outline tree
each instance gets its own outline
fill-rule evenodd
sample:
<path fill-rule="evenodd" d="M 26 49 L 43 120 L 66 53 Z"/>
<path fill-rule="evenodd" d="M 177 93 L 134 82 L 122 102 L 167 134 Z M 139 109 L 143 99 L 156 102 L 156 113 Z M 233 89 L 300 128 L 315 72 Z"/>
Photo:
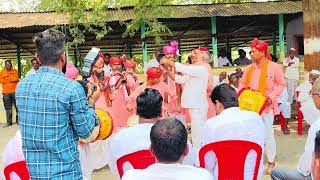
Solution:
<path fill-rule="evenodd" d="M 161 41 L 160 34 L 172 35 L 170 29 L 156 19 L 160 15 L 163 17 L 170 16 L 171 12 L 163 12 L 160 7 L 161 5 L 176 4 L 182 4 L 215 3 L 235 3 L 251 1 L 252 0 L 40 0 L 40 4 L 38 8 L 45 11 L 54 11 L 68 14 L 70 17 L 69 33 L 73 38 L 73 43 L 80 44 L 84 42 L 85 40 L 84 34 L 87 32 L 95 34 L 96 38 L 98 40 L 106 36 L 112 30 L 105 22 L 108 17 L 113 15 L 108 13 L 107 8 L 121 8 L 131 6 L 133 7 L 134 19 L 120 23 L 126 27 L 123 37 L 127 36 L 132 37 L 139 30 L 142 23 L 146 23 L 146 36 L 151 36 L 155 37 L 155 42 L 160 43 Z"/>
<path fill-rule="evenodd" d="M 320 4 L 318 0 L 303 0 L 303 8 L 304 30 L 304 66 L 307 71 L 311 71 L 313 69 L 319 69 L 320 67 L 320 44 L 319 46 L 320 38 L 320 18 L 319 20 L 320 14 Z"/>

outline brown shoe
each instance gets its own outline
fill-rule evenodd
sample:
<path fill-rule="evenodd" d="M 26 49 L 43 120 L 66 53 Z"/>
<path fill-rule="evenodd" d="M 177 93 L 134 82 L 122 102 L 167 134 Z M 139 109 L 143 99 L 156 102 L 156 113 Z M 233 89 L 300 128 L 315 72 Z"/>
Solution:
<path fill-rule="evenodd" d="M 268 166 L 267 167 L 264 171 L 264 175 L 270 175 L 270 174 L 272 170 L 275 166 L 275 162 L 269 163 L 271 162 L 268 162 Z"/>

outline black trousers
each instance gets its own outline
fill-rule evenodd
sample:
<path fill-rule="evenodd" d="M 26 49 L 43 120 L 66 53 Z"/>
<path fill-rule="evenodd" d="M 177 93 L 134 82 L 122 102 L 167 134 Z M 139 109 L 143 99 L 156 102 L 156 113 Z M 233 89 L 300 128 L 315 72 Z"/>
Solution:
<path fill-rule="evenodd" d="M 3 94 L 3 101 L 6 112 L 6 115 L 7 123 L 11 125 L 12 123 L 12 105 L 14 105 L 16 109 L 16 112 L 17 110 L 16 101 L 15 97 L 15 93 L 5 93 L 7 94 Z M 17 111 L 16 113 L 16 120 L 18 124 L 18 113 Z"/>

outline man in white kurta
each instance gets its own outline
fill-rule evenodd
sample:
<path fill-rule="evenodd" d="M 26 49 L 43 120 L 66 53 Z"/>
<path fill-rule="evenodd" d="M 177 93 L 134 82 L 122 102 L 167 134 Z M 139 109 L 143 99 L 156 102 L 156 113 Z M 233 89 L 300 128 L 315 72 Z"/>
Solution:
<path fill-rule="evenodd" d="M 191 119 L 191 127 L 192 143 L 197 153 L 200 147 L 201 147 L 201 143 L 202 129 L 207 119 L 208 104 L 207 99 L 208 74 L 207 68 L 201 65 L 196 63 L 191 65 L 186 65 L 179 63 L 174 63 L 173 61 L 163 58 L 160 63 L 166 66 L 170 66 L 175 68 L 176 72 L 182 73 L 184 75 L 175 75 L 175 79 L 176 83 L 180 84 L 184 84 L 184 86 L 181 97 L 181 107 L 188 109 Z"/>
<path fill-rule="evenodd" d="M 259 144 L 263 150 L 264 148 L 264 125 L 260 115 L 254 112 L 240 110 L 238 106 L 237 95 L 236 91 L 231 87 L 226 84 L 223 84 L 216 87 L 213 91 L 211 97 L 214 103 L 213 103 L 217 113 L 217 116 L 210 119 L 206 122 L 203 132 L 203 146 L 211 143 L 228 140 L 243 140 L 253 142 Z M 246 160 L 245 165 L 244 176 L 246 180 L 252 179 L 254 171 L 254 167 L 256 159 L 256 153 L 250 152 Z M 217 176 L 217 160 L 213 154 L 209 152 L 205 157 L 206 169 L 213 173 L 216 178 Z M 263 155 L 260 162 L 259 177 L 262 175 L 263 167 Z"/>
<path fill-rule="evenodd" d="M 298 101 L 299 101 L 301 105 L 300 109 L 302 112 L 304 117 L 302 118 L 310 125 L 314 122 L 319 118 L 320 118 L 320 110 L 319 110 L 316 108 L 311 95 L 310 94 L 310 93 L 312 86 L 315 82 L 320 76 L 320 72 L 317 70 L 312 70 L 309 74 L 309 79 L 297 87 L 297 91 L 299 92 Z"/>
<path fill-rule="evenodd" d="M 153 89 L 148 89 L 143 92 L 137 97 L 137 114 L 139 117 L 139 124 L 129 128 L 123 129 L 109 139 L 109 146 L 110 150 L 108 155 L 109 159 L 109 163 L 108 163 L 112 173 L 119 178 L 119 176 L 116 164 L 117 159 L 123 156 L 137 151 L 149 149 L 151 143 L 150 138 L 150 134 L 151 128 L 160 118 L 161 113 L 162 109 L 162 103 L 163 99 L 161 95 L 157 90 Z M 189 149 L 190 149 L 188 154 L 182 163 L 190 165 L 194 165 L 195 161 L 195 154 L 193 150 L 192 146 L 190 142 L 188 142 Z M 132 168 L 129 164 L 129 166 L 124 166 L 125 171 Z"/>
<path fill-rule="evenodd" d="M 152 126 L 150 134 L 151 143 L 150 148 L 156 158 L 156 163 L 151 165 L 145 169 L 141 170 L 135 169 L 126 171 L 121 180 L 198 180 L 212 180 L 213 178 L 210 173 L 206 170 L 202 168 L 197 168 L 193 166 L 186 165 L 182 165 L 182 163 L 189 151 L 187 143 L 187 130 L 181 122 L 175 118 L 168 118 L 157 122 Z"/>
<path fill-rule="evenodd" d="M 287 127 L 289 119 L 291 118 L 291 105 L 288 100 L 288 95 L 287 88 L 285 88 L 282 93 L 278 99 L 279 107 L 279 109 L 281 113 L 285 119 L 285 125 L 284 134 L 290 134 L 290 131 L 288 127 Z"/>
<path fill-rule="evenodd" d="M 291 48 L 289 52 L 289 56 L 283 61 L 283 66 L 285 67 L 285 71 L 284 76 L 286 79 L 288 94 L 288 100 L 291 105 L 296 94 L 296 89 L 299 78 L 299 58 L 295 57 L 296 51 L 294 48 Z"/>
<path fill-rule="evenodd" d="M 308 135 L 305 146 L 304 152 L 300 157 L 297 168 L 296 169 L 282 168 L 274 168 L 271 173 L 271 179 L 276 180 L 283 180 L 287 179 L 294 180 L 309 180 L 313 179 L 311 176 L 311 169 L 312 155 L 314 151 L 316 134 L 320 129 L 320 118 L 313 123 L 311 125 L 308 131 Z M 319 97 L 320 89 L 320 82 L 316 81 L 312 88 L 311 93 L 314 102 L 320 100 L 320 95 Z"/>

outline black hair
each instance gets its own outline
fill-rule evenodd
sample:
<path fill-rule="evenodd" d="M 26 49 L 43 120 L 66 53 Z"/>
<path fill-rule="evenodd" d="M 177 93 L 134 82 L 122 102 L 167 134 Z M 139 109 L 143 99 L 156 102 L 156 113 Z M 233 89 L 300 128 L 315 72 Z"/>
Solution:
<path fill-rule="evenodd" d="M 320 132 L 319 130 L 316 134 L 315 141 L 315 145 L 314 150 L 315 158 L 320 159 Z"/>
<path fill-rule="evenodd" d="M 155 123 L 151 129 L 150 135 L 151 143 L 151 148 L 158 161 L 163 162 L 175 162 L 179 160 L 183 154 L 184 151 L 187 146 L 187 131 L 185 127 L 180 121 L 175 118 L 168 118 L 159 121 Z"/>
<path fill-rule="evenodd" d="M 136 101 L 137 107 L 136 114 L 140 116 L 141 117 L 148 119 L 160 117 L 162 112 L 162 106 L 163 98 L 159 92 L 159 90 L 146 88 L 137 98 Z"/>
<path fill-rule="evenodd" d="M 225 109 L 233 107 L 238 107 L 239 105 L 238 100 L 237 93 L 233 88 L 226 84 L 222 84 L 214 88 L 211 94 L 211 99 L 214 104 L 216 103 L 216 100 L 223 104 Z"/>

